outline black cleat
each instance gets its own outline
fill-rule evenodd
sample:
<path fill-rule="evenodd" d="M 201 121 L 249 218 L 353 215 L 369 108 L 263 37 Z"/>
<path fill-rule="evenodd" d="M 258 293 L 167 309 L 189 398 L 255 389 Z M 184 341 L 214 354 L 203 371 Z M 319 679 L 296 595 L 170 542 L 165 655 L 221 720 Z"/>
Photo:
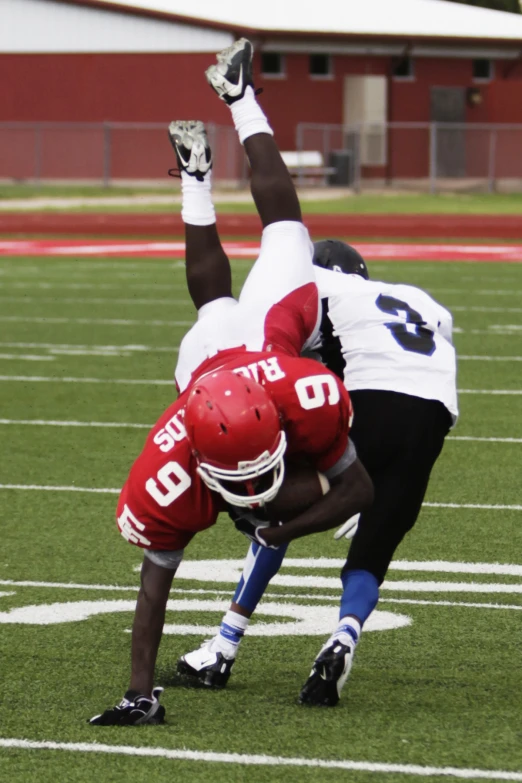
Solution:
<path fill-rule="evenodd" d="M 299 703 L 312 706 L 324 706 L 333 707 L 338 703 L 342 689 L 348 677 L 352 665 L 355 646 L 354 644 L 344 644 L 335 638 L 332 642 L 328 642 L 314 662 L 312 670 L 308 679 L 303 687 L 299 696 Z"/>

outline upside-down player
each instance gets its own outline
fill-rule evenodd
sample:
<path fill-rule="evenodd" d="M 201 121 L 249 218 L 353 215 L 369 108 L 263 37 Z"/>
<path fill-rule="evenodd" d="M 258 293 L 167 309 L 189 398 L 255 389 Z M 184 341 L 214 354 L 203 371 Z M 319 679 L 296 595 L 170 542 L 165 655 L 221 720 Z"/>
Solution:
<path fill-rule="evenodd" d="M 354 421 L 350 436 L 374 484 L 374 503 L 362 513 L 341 576 L 343 588 L 339 624 L 320 651 L 300 695 L 300 703 L 334 707 L 349 674 L 362 627 L 377 604 L 380 588 L 396 549 L 418 517 L 434 463 L 439 456 L 446 434 L 457 418 L 456 361 L 452 340 L 452 315 L 419 288 L 370 281 L 366 264 L 354 248 L 333 239 L 315 243 L 316 279 L 323 306 L 321 358 L 344 381 L 353 403 Z M 287 547 L 272 550 L 252 545 L 229 612 L 225 615 L 219 633 L 202 647 L 181 657 L 177 670 L 188 678 L 217 689 L 226 685 L 245 629 L 271 578 L 278 572 Z M 353 536 L 356 520 L 350 520 L 335 536 Z"/>
<path fill-rule="evenodd" d="M 313 249 L 302 221 L 296 192 L 253 91 L 251 71 L 252 47 L 244 38 L 218 56 L 218 64 L 207 71 L 208 82 L 228 104 L 252 169 L 251 189 L 264 228 L 260 254 L 237 300 L 232 297 L 229 262 L 217 234 L 210 189 L 211 156 L 202 123 L 172 123 L 169 130 L 181 173 L 189 290 L 198 310 L 198 321 L 181 343 L 176 379 L 182 396 L 165 411 L 151 431 L 121 493 L 117 512 L 120 531 L 130 542 L 144 549 L 141 583 L 133 625 L 130 687 L 121 703 L 90 720 L 97 725 L 124 725 L 162 722 L 165 710 L 157 701 L 161 689 L 153 689 L 154 666 L 163 628 L 169 591 L 184 549 L 195 533 L 212 525 L 227 502 L 246 507 L 262 505 L 273 499 L 284 479 L 284 457 L 297 454 L 328 477 L 331 490 L 307 511 L 279 528 L 246 520 L 241 531 L 264 546 L 277 546 L 303 535 L 334 527 L 372 502 L 372 484 L 347 437 L 352 412 L 348 394 L 337 377 L 314 360 L 298 358 L 302 348 L 314 338 L 319 318 L 319 305 L 312 261 Z"/>

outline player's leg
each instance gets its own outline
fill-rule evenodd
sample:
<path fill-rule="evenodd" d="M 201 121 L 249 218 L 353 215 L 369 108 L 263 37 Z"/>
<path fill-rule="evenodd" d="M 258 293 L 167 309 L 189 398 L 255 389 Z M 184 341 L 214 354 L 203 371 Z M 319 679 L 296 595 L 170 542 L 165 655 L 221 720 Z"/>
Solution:
<path fill-rule="evenodd" d="M 415 523 L 420 511 L 433 467 L 441 451 L 451 423 L 450 414 L 440 402 L 389 392 L 370 392 L 364 391 L 351 394 L 354 407 L 354 424 L 352 432 L 361 460 L 366 460 L 369 472 L 376 487 L 373 506 L 362 514 L 357 531 L 353 539 L 343 573 L 359 570 L 369 571 L 374 577 L 378 586 L 382 583 L 396 548 Z M 380 437 L 374 435 L 379 429 Z"/>
<path fill-rule="evenodd" d="M 260 255 L 253 267 L 241 292 L 240 300 L 245 316 L 241 318 L 244 341 L 250 350 L 262 350 L 268 345 L 277 346 L 296 355 L 314 331 L 318 322 L 319 306 L 312 263 L 313 248 L 307 231 L 302 222 L 299 202 L 292 179 L 282 159 L 266 117 L 255 97 L 252 73 L 252 44 L 245 39 L 241 39 L 217 56 L 218 64 L 207 69 L 207 79 L 217 94 L 229 105 L 240 140 L 244 147 L 252 169 L 251 190 L 264 228 Z M 269 314 L 272 307 L 278 307 L 278 317 L 271 318 Z"/>
<path fill-rule="evenodd" d="M 300 701 L 306 704 L 332 706 L 336 704 L 350 671 L 362 628 L 378 602 L 379 590 L 396 548 L 415 523 L 420 511 L 433 465 L 439 455 L 450 424 L 449 414 L 440 403 L 384 392 L 363 392 L 351 393 L 355 413 L 352 433 L 361 459 L 367 467 L 374 484 L 374 502 L 371 508 L 361 514 L 357 531 L 352 541 L 347 561 L 342 571 L 343 594 L 341 599 L 339 624 L 318 655 L 309 678 L 301 692 Z"/>
<path fill-rule="evenodd" d="M 251 168 L 251 180 L 250 185 L 253 198 L 264 228 L 273 223 L 284 221 L 302 221 L 301 208 L 295 187 L 290 174 L 281 156 L 279 149 L 271 132 L 262 132 L 248 137 L 244 142 L 244 146 Z M 255 98 L 252 88 L 247 88 L 251 91 L 250 98 L 254 106 L 261 110 Z"/>
<path fill-rule="evenodd" d="M 257 101 L 254 90 L 252 68 L 253 46 L 247 39 L 241 39 L 217 55 L 218 64 L 210 67 L 206 73 L 208 82 L 230 108 L 235 127 L 240 141 L 244 146 L 251 168 L 251 188 L 253 197 L 264 228 L 272 223 L 280 221 L 301 221 L 301 212 L 299 202 L 293 182 L 273 137 L 273 132 L 263 111 Z"/>
<path fill-rule="evenodd" d="M 230 310 L 237 306 L 237 302 L 232 296 L 230 262 L 222 246 L 217 229 L 215 212 L 211 192 L 211 179 L 212 157 L 203 123 L 196 121 L 171 122 L 169 129 L 169 137 L 175 151 L 181 178 L 182 196 L 182 216 L 185 226 L 186 262 L 186 273 L 189 292 L 198 311 L 198 320 L 185 336 L 180 346 L 175 373 L 178 390 L 183 391 L 188 384 L 195 369 L 214 352 L 226 346 L 226 325 Z"/>
<path fill-rule="evenodd" d="M 189 292 L 198 310 L 207 303 L 219 298 L 232 296 L 230 263 L 221 243 L 217 229 L 215 211 L 212 199 L 211 183 L 212 156 L 203 122 L 197 121 L 171 122 L 169 129 L 169 137 L 175 152 L 181 177 L 182 199 L 182 216 L 185 226 L 186 258 L 186 273 Z"/>
<path fill-rule="evenodd" d="M 270 581 L 278 571 L 286 553 L 287 545 L 274 550 L 252 544 L 246 558 L 243 572 L 229 609 L 223 617 L 218 633 L 209 641 L 204 643 L 201 647 L 182 656 L 178 662 L 178 672 L 186 679 L 210 688 L 222 688 L 226 686 L 241 642 L 249 623 L 250 618 L 258 605 Z"/>

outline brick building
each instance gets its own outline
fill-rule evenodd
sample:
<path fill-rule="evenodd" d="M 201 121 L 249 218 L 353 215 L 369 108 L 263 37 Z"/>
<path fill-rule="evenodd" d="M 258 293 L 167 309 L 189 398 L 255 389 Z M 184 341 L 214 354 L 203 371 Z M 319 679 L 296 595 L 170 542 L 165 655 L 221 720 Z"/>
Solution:
<path fill-rule="evenodd" d="M 388 123 L 458 123 L 465 127 L 485 123 L 522 123 L 522 17 L 438 0 L 327 0 L 299 5 L 270 0 L 255 4 L 239 0 L 193 0 L 186 14 L 187 3 L 173 0 L 2 0 L 0 11 L 0 122 L 164 122 L 173 117 L 199 117 L 221 125 L 230 124 L 227 109 L 207 93 L 202 74 L 216 52 L 242 34 L 249 36 L 256 44 L 256 85 L 264 89 L 263 99 L 281 147 L 294 150 L 299 123 L 351 126 L 361 124 L 381 128 Z M 400 159 L 405 163 L 405 176 L 421 175 L 425 165 L 425 143 L 417 157 L 410 138 L 392 128 L 367 136 L 366 164 L 369 174 Z M 458 165 L 458 160 L 449 153 L 449 166 Z"/>

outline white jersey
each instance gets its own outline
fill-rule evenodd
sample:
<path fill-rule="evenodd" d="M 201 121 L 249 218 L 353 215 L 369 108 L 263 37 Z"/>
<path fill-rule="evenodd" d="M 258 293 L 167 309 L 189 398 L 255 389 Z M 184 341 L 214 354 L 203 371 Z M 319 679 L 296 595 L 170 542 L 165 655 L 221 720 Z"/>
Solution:
<path fill-rule="evenodd" d="M 344 375 L 345 386 L 350 391 L 365 389 L 393 391 L 442 402 L 451 414 L 454 422 L 458 416 L 456 381 L 456 356 L 452 341 L 452 315 L 422 290 L 412 286 L 367 280 L 356 274 L 348 275 L 316 267 L 316 278 L 320 297 L 327 308 L 334 335 L 339 338 L 345 364 Z"/>

